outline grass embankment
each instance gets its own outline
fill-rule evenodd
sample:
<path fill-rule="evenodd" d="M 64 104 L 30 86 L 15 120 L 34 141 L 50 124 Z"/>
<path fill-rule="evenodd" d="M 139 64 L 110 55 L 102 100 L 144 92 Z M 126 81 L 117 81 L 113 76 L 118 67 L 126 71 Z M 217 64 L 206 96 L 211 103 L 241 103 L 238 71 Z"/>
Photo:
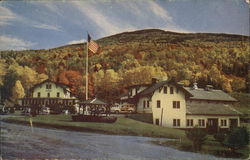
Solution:
<path fill-rule="evenodd" d="M 115 123 L 105 123 L 73 122 L 70 115 L 39 115 L 32 118 L 33 126 L 51 128 L 55 128 L 68 130 L 79 131 L 92 132 L 109 134 L 122 135 L 142 136 L 153 137 L 160 137 L 176 139 L 177 140 L 163 141 L 158 141 L 153 143 L 165 146 L 169 146 L 180 150 L 194 152 L 192 149 L 192 145 L 191 141 L 186 138 L 185 131 L 177 129 L 162 127 L 138 121 L 128 118 L 119 117 Z M 227 147 L 223 146 L 213 138 L 210 134 L 204 144 L 200 153 L 204 153 L 216 155 L 218 156 L 225 157 L 224 153 L 228 151 Z M 30 117 L 9 117 L 4 119 L 4 121 L 8 122 L 24 124 L 26 125 L 30 125 Z M 241 158 L 247 158 L 249 153 L 249 149 L 250 148 L 246 147 L 237 151 L 242 154 Z"/>
<path fill-rule="evenodd" d="M 139 136 L 158 137 L 172 138 L 176 139 L 185 138 L 185 133 L 183 130 L 179 130 L 175 129 L 162 127 L 142 122 L 127 118 L 119 117 L 115 123 L 104 123 L 82 122 L 73 122 L 70 115 L 39 115 L 35 117 L 32 117 L 33 126 L 46 127 L 64 129 L 68 130 L 79 131 L 96 132 L 110 134 Z M 5 119 L 3 121 L 30 125 L 30 117 L 9 117 Z"/>
<path fill-rule="evenodd" d="M 212 135 L 208 135 L 206 140 L 204 144 L 202 146 L 202 150 L 198 153 L 211 154 L 219 157 L 234 158 L 244 158 L 244 159 L 249 157 L 249 146 L 247 146 L 237 150 L 236 153 L 237 154 L 231 155 L 231 152 L 228 147 L 222 145 L 217 141 L 216 141 Z M 157 141 L 153 142 L 156 144 L 160 144 L 159 145 L 171 147 L 180 150 L 192 152 L 197 152 L 193 150 L 191 141 L 190 141 L 186 138 L 181 141 L 162 141 L 164 142 Z"/>

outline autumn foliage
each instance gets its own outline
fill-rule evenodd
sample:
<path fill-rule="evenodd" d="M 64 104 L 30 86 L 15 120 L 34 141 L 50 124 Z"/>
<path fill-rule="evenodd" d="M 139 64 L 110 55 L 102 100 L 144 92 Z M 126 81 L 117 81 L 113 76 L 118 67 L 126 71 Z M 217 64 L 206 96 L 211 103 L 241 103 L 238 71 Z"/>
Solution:
<path fill-rule="evenodd" d="M 196 81 L 199 87 L 203 87 L 208 84 L 212 84 L 215 88 L 222 89 L 227 92 L 238 91 L 242 92 L 247 91 L 250 81 L 250 75 L 249 71 L 250 57 L 249 36 L 222 34 L 215 34 L 205 33 L 189 34 L 169 32 L 153 29 L 151 30 L 144 30 L 119 34 L 97 40 L 100 47 L 99 53 L 89 57 L 89 97 L 97 96 L 112 101 L 120 94 L 126 91 L 126 86 L 135 84 L 146 83 L 150 83 L 150 79 L 153 77 L 174 79 L 188 85 Z M 9 88 L 11 91 L 15 84 L 16 80 L 19 80 L 26 93 L 31 86 L 47 78 L 70 86 L 71 90 L 78 96 L 84 99 L 85 91 L 85 73 L 86 43 L 82 44 L 72 45 L 52 49 L 44 50 L 4 51 L 0 51 L 1 60 L 0 63 L 0 80 L 1 90 L 5 91 Z M 11 96 L 9 92 L 4 98 Z"/>

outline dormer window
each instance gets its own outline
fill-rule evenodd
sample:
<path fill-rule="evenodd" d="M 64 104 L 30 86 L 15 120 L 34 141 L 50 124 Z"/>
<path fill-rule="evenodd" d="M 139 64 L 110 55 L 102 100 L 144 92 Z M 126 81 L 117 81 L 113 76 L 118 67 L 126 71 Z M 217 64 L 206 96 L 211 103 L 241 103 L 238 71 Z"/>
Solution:
<path fill-rule="evenodd" d="M 46 84 L 46 89 L 51 89 L 52 88 L 51 84 Z"/>
<path fill-rule="evenodd" d="M 129 95 L 130 96 L 132 96 L 132 90 L 130 90 Z"/>
<path fill-rule="evenodd" d="M 174 94 L 174 87 L 170 87 L 170 94 Z"/>
<path fill-rule="evenodd" d="M 136 88 L 136 95 L 138 92 L 138 88 Z"/>
<path fill-rule="evenodd" d="M 167 94 L 167 86 L 164 86 L 163 91 L 164 89 L 164 94 Z"/>

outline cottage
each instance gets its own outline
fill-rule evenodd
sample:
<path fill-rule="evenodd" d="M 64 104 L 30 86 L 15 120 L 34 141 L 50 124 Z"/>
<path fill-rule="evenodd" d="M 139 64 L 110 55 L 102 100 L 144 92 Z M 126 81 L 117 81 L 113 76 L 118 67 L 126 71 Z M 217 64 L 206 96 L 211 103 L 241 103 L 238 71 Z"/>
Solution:
<path fill-rule="evenodd" d="M 168 80 L 164 81 L 158 81 L 154 78 L 151 85 L 146 85 L 137 92 L 135 92 L 136 88 L 135 86 L 129 87 L 128 97 L 130 96 L 129 101 L 134 103 L 136 105 L 138 113 L 153 113 L 153 123 L 157 125 L 175 128 L 191 128 L 195 126 L 198 126 L 202 128 L 207 128 L 210 130 L 215 130 L 219 128 L 227 128 L 241 125 L 239 124 L 239 112 L 232 107 L 232 106 L 237 100 L 227 94 L 221 90 L 216 90 L 211 87 L 213 86 L 208 86 L 204 89 L 202 88 L 198 88 L 196 83 L 193 87 L 184 87 L 180 84 Z"/>
<path fill-rule="evenodd" d="M 30 89 L 30 96 L 23 98 L 19 99 L 19 105 L 23 107 L 41 106 L 48 107 L 54 106 L 57 105 L 66 106 L 70 106 L 74 105 L 77 101 L 76 97 L 71 93 L 69 87 L 65 85 L 50 81 L 51 80 L 46 80 L 36 85 Z"/>

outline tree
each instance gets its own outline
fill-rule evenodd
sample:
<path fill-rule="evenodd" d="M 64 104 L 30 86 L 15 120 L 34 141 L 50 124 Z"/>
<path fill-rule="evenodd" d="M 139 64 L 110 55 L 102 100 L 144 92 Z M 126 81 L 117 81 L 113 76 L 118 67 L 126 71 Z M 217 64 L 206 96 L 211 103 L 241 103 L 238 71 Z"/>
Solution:
<path fill-rule="evenodd" d="M 107 100 L 107 101 L 111 101 L 114 100 L 119 93 L 120 88 L 119 83 L 120 85 L 121 78 L 117 72 L 116 73 L 113 69 L 109 69 L 105 71 L 101 70 L 97 71 L 99 72 L 94 73 L 94 83 L 96 94 L 100 97 Z"/>
<path fill-rule="evenodd" d="M 193 128 L 188 131 L 186 131 L 186 135 L 188 139 L 192 141 L 193 145 L 193 149 L 196 151 L 200 151 L 203 143 L 204 143 L 206 139 L 206 135 L 207 135 L 205 131 L 204 131 L 200 128 L 195 127 Z"/>
<path fill-rule="evenodd" d="M 12 92 L 12 89 L 16 82 L 18 78 L 18 76 L 16 72 L 12 70 L 8 70 L 4 77 L 3 78 L 3 84 L 4 84 L 1 88 L 1 92 L 2 100 L 6 100 L 10 98 L 12 95 L 11 90 Z"/>
<path fill-rule="evenodd" d="M 160 78 L 164 78 L 166 79 L 167 74 L 165 73 L 161 67 L 147 66 L 140 66 L 129 70 L 127 70 L 123 73 L 121 73 L 123 78 L 123 84 L 126 86 L 138 84 L 147 84 L 151 83 L 152 78 L 155 77 Z"/>
<path fill-rule="evenodd" d="M 249 133 L 247 129 L 248 128 L 242 127 L 237 127 L 239 128 L 234 128 L 230 131 L 223 144 L 230 148 L 232 151 L 233 152 L 235 153 L 236 150 L 249 144 Z"/>
<path fill-rule="evenodd" d="M 1 60 L 0 63 L 0 86 L 4 85 L 3 84 L 3 78 L 6 73 L 6 63 L 5 65 L 4 61 Z"/>
<path fill-rule="evenodd" d="M 14 101 L 18 99 L 19 98 L 23 98 L 25 95 L 24 89 L 20 81 L 21 80 L 17 80 L 14 87 L 12 89 L 12 97 L 11 97 Z"/>

